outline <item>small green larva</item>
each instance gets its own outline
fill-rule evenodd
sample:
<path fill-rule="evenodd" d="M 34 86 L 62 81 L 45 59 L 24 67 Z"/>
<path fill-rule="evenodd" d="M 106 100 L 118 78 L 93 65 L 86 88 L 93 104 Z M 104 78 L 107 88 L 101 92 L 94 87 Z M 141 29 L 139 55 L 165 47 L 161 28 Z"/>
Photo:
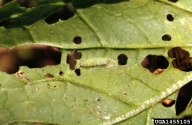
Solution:
<path fill-rule="evenodd" d="M 110 62 L 110 60 L 106 58 L 90 58 L 92 59 L 88 59 L 81 62 L 80 66 L 83 67 L 94 67 L 105 66 L 109 64 Z"/>

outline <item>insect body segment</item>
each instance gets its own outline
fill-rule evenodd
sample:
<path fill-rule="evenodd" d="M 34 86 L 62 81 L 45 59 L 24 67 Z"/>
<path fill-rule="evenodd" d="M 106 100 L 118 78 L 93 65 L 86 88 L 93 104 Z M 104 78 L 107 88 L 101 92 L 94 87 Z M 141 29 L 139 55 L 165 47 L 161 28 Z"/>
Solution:
<path fill-rule="evenodd" d="M 80 67 L 89 68 L 99 67 L 97 68 L 101 67 L 106 68 L 111 68 L 111 63 L 113 66 L 114 61 L 111 60 L 107 58 L 90 58 L 92 59 L 88 59 L 84 61 L 83 60 L 80 64 Z"/>

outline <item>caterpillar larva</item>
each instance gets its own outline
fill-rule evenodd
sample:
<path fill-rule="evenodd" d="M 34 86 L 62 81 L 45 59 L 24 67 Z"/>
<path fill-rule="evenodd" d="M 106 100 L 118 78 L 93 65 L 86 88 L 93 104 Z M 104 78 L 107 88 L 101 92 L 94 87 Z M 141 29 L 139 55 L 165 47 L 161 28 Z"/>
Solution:
<path fill-rule="evenodd" d="M 93 58 L 85 60 L 80 63 L 80 67 L 88 68 L 93 67 L 99 67 L 110 68 L 114 66 L 115 62 L 116 61 L 106 58 Z"/>

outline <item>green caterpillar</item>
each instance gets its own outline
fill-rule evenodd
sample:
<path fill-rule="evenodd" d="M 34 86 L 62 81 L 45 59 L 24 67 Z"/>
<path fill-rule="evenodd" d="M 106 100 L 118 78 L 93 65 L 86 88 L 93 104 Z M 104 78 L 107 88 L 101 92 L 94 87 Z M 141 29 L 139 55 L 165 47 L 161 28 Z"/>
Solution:
<path fill-rule="evenodd" d="M 116 65 L 115 61 L 107 58 L 93 58 L 85 60 L 80 63 L 80 67 L 88 68 L 95 67 L 102 67 L 109 68 L 114 67 L 115 63 Z"/>

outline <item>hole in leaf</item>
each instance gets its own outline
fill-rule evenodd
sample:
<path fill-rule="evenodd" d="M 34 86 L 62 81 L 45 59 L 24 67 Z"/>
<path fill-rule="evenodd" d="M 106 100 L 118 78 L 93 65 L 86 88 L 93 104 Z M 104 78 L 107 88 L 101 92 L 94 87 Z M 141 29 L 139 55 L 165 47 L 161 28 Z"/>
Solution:
<path fill-rule="evenodd" d="M 43 77 L 46 78 L 53 78 L 54 76 L 49 73 L 48 73 Z"/>
<path fill-rule="evenodd" d="M 73 70 L 74 70 L 77 62 L 76 61 L 71 55 L 72 54 L 67 54 L 66 63 L 69 64 L 70 69 Z"/>
<path fill-rule="evenodd" d="M 61 57 L 61 51 L 56 48 L 48 46 L 40 45 L 34 45 L 32 46 L 27 46 L 17 47 L 10 50 L 0 47 L 0 70 L 6 72 L 10 74 L 18 72 L 19 66 L 27 66 L 30 68 L 41 68 L 47 65 L 56 65 L 60 63 Z"/>
<path fill-rule="evenodd" d="M 171 49 L 168 51 L 168 55 L 170 58 L 174 58 L 176 59 L 172 60 L 172 63 L 174 67 L 183 71 L 192 71 L 192 59 L 189 54 L 189 52 L 179 47 L 175 47 Z"/>
<path fill-rule="evenodd" d="M 171 36 L 167 34 L 166 34 L 162 36 L 162 40 L 165 41 L 170 41 L 171 40 Z"/>
<path fill-rule="evenodd" d="M 176 3 L 178 0 L 168 0 L 168 1 Z"/>
<path fill-rule="evenodd" d="M 5 20 L 1 20 L 0 23 L 0 27 L 3 26 L 11 25 L 12 23 L 10 20 L 6 19 Z"/>
<path fill-rule="evenodd" d="M 173 18 L 172 14 L 168 14 L 167 17 L 168 22 L 169 21 L 173 21 L 174 20 L 174 16 Z"/>
<path fill-rule="evenodd" d="M 75 12 L 75 10 L 71 3 L 67 3 L 67 4 L 58 9 L 58 10 L 51 15 L 46 18 L 45 21 L 46 22 L 49 24 L 51 24 L 55 23 L 59 21 L 59 17 L 61 20 L 66 20 L 74 16 Z"/>
<path fill-rule="evenodd" d="M 81 52 L 77 52 L 77 50 L 73 50 L 71 53 L 72 57 L 75 59 L 81 59 L 82 57 L 82 53 Z"/>
<path fill-rule="evenodd" d="M 120 54 L 117 59 L 118 59 L 118 64 L 121 65 L 126 65 L 127 64 L 127 60 L 129 58 L 124 54 Z"/>
<path fill-rule="evenodd" d="M 80 76 L 81 74 L 80 69 L 75 69 L 75 72 L 77 76 Z"/>
<path fill-rule="evenodd" d="M 62 72 L 61 70 L 59 73 L 60 76 L 63 76 L 64 74 L 63 70 Z"/>
<path fill-rule="evenodd" d="M 175 104 L 175 100 L 167 99 L 165 99 L 161 102 L 164 107 L 170 107 Z"/>
<path fill-rule="evenodd" d="M 149 69 L 151 73 L 152 72 L 153 73 L 155 71 L 160 69 L 164 69 L 163 70 L 159 70 L 163 72 L 165 68 L 166 69 L 168 67 L 169 63 L 167 59 L 163 56 L 149 55 L 148 56 L 147 55 L 141 63 L 141 65 L 145 68 Z M 161 73 L 156 73 L 159 74 Z"/>
<path fill-rule="evenodd" d="M 17 0 L 18 4 L 23 7 L 29 8 L 37 6 L 38 4 L 36 0 Z"/>
<path fill-rule="evenodd" d="M 66 20 L 74 16 L 75 12 L 75 10 L 71 3 L 67 3 L 67 4 L 60 8 L 57 12 L 61 20 Z"/>
<path fill-rule="evenodd" d="M 73 42 L 76 44 L 80 44 L 82 42 L 82 38 L 80 36 L 76 36 L 75 38 L 74 36 Z"/>
<path fill-rule="evenodd" d="M 58 17 L 57 13 L 53 13 L 53 14 L 46 18 L 45 21 L 46 22 L 48 23 L 46 24 L 53 24 L 59 21 L 59 15 Z"/>
<path fill-rule="evenodd" d="M 177 100 L 176 98 L 176 103 L 175 107 L 176 111 L 176 115 L 178 115 L 184 111 L 190 104 L 188 103 L 192 103 L 190 101 L 192 98 L 192 81 L 182 87 L 179 92 L 178 95 Z"/>

